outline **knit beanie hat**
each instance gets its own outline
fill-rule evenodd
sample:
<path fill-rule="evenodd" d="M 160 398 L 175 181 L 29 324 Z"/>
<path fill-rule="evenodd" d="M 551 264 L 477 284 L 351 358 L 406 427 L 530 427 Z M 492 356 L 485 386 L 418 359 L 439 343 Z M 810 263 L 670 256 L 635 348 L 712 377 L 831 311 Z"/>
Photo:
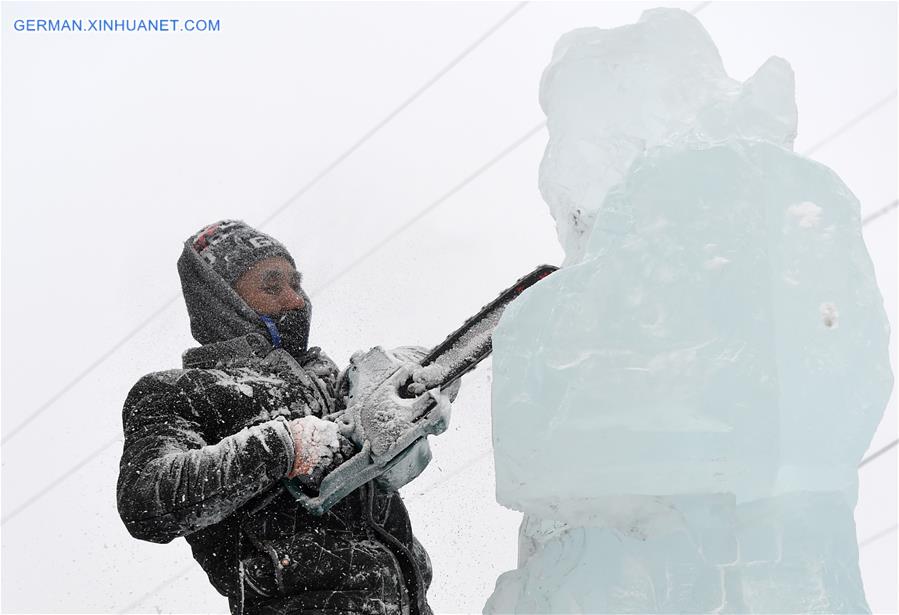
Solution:
<path fill-rule="evenodd" d="M 295 263 L 289 253 L 283 245 L 271 237 L 238 220 L 224 220 L 208 225 L 188 240 L 194 249 L 226 283 L 233 286 L 238 279 L 257 262 L 271 257 L 283 257 L 295 267 Z"/>

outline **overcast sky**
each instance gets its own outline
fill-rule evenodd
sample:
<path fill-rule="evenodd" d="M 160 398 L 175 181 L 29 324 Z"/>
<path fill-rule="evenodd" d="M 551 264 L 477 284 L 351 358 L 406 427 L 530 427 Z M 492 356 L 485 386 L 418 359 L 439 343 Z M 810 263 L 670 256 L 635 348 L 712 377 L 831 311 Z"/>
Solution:
<path fill-rule="evenodd" d="M 280 238 L 295 254 L 314 304 L 312 340 L 342 364 L 357 348 L 414 343 L 432 346 L 510 282 L 540 262 L 562 262 L 552 221 L 537 189 L 537 168 L 547 140 L 537 99 L 538 80 L 560 35 L 579 26 L 613 27 L 634 22 L 645 8 L 670 5 L 694 10 L 699 3 L 127 3 L 5 3 L 2 7 L 2 606 L 3 612 L 227 612 L 226 602 L 208 584 L 183 541 L 154 546 L 129 537 L 114 511 L 122 402 L 130 386 L 144 373 L 180 366 L 180 352 L 193 345 L 174 264 L 186 237 L 206 223 L 226 217 L 241 218 Z M 732 77 L 746 80 L 772 54 L 788 59 L 796 74 L 799 132 L 795 149 L 833 168 L 859 199 L 865 216 L 897 199 L 896 7 L 895 3 L 711 3 L 698 12 Z M 404 493 L 415 530 L 435 561 L 430 601 L 438 613 L 480 612 L 498 574 L 516 566 L 516 534 L 521 515 L 495 504 L 490 436 L 489 363 L 466 378 L 448 433 L 432 441 L 436 461 Z M 864 543 L 860 557 L 869 602 L 876 612 L 896 612 L 896 448 L 862 469 L 857 533 Z M 19 32 L 13 22 L 30 18 L 219 20 L 217 32 Z M 864 233 L 892 325 L 896 329 L 896 208 L 866 224 Z M 897 438 L 895 392 L 870 449 L 875 451 Z"/>

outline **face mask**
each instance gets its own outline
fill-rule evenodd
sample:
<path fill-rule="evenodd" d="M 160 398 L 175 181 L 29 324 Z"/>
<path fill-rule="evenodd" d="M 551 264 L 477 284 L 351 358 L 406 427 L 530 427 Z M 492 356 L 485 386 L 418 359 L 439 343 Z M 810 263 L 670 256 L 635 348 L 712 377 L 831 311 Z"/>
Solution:
<path fill-rule="evenodd" d="M 273 345 L 277 348 L 283 348 L 296 358 L 306 352 L 308 345 L 308 340 L 311 318 L 311 304 L 307 301 L 305 307 L 299 310 L 289 311 L 275 318 L 259 315 L 268 328 Z"/>
<path fill-rule="evenodd" d="M 311 309 L 308 302 L 304 308 L 287 312 L 280 317 L 277 321 L 278 330 L 281 336 L 281 341 L 282 347 L 292 355 L 298 357 L 305 353 L 308 347 L 308 343 L 310 324 Z"/>

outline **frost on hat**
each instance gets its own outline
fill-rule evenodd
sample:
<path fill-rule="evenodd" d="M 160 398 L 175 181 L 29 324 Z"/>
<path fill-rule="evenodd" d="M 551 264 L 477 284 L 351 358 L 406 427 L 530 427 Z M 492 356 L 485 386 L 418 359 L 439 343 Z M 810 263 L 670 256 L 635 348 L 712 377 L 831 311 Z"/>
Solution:
<path fill-rule="evenodd" d="M 194 249 L 212 268 L 220 276 L 230 285 L 234 283 L 258 261 L 274 257 L 284 257 L 295 267 L 294 261 L 284 246 L 271 237 L 238 220 L 223 220 L 207 226 L 192 237 L 190 241 Z"/>

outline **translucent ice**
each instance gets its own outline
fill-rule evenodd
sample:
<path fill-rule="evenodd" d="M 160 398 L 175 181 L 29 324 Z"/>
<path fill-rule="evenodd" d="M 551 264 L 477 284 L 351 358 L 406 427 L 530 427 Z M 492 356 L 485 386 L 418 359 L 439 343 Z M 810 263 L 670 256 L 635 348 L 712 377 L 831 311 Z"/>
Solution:
<path fill-rule="evenodd" d="M 793 74 L 788 62 L 773 56 L 744 84 L 727 77 L 716 47 L 699 22 L 686 12 L 664 9 L 646 11 L 637 24 L 612 29 L 584 28 L 565 34 L 556 44 L 551 62 L 544 72 L 540 87 L 540 104 L 546 114 L 550 137 L 540 169 L 540 189 L 556 221 L 557 231 L 569 263 L 581 259 L 596 214 L 608 190 L 622 180 L 633 161 L 647 149 L 663 144 L 716 142 L 735 137 L 762 139 L 791 149 L 798 128 Z"/>
<path fill-rule="evenodd" d="M 666 498 L 671 529 L 643 536 L 632 528 L 642 522 L 637 517 L 631 526 L 577 525 L 526 515 L 520 533 L 519 569 L 502 574 L 484 612 L 489 613 L 770 613 L 868 613 L 858 569 L 856 540 L 851 512 L 835 494 L 797 493 L 735 506 L 732 497 L 721 495 Z"/>
<path fill-rule="evenodd" d="M 852 513 L 857 495 L 857 466 L 882 415 L 892 384 L 888 355 L 888 324 L 861 232 L 858 201 L 832 170 L 791 152 L 797 121 L 791 68 L 773 57 L 742 85 L 727 77 L 713 42 L 695 18 L 677 9 L 646 11 L 637 24 L 611 30 L 581 29 L 561 37 L 539 92 L 551 135 L 540 173 L 541 190 L 554 215 L 568 265 L 528 291 L 508 308 L 494 336 L 493 422 L 498 502 L 526 513 L 520 533 L 519 569 L 501 575 L 486 612 L 866 612 Z"/>

